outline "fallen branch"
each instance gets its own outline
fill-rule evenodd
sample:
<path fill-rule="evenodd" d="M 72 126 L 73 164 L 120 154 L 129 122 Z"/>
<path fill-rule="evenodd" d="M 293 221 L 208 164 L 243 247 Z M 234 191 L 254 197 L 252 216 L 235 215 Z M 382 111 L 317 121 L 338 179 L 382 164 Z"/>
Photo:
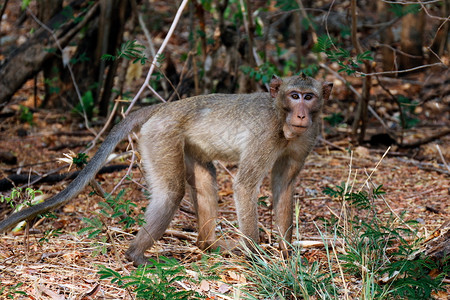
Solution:
<path fill-rule="evenodd" d="M 435 140 L 450 134 L 450 128 L 446 128 L 441 131 L 439 131 L 432 135 L 428 137 L 409 143 L 404 143 L 400 145 L 398 145 L 402 148 L 414 148 L 419 146 L 425 144 L 429 143 Z"/>
<path fill-rule="evenodd" d="M 70 180 L 74 179 L 78 175 L 80 171 L 73 171 L 75 172 L 60 174 L 31 175 L 27 174 L 15 174 L 11 175 L 6 178 L 0 180 L 0 191 L 8 190 L 20 184 L 30 184 L 38 182 L 43 183 L 54 183 L 59 182 L 63 180 Z M 129 165 L 119 164 L 121 165 L 112 165 L 101 168 L 98 174 L 105 174 L 120 171 L 129 167 Z"/>

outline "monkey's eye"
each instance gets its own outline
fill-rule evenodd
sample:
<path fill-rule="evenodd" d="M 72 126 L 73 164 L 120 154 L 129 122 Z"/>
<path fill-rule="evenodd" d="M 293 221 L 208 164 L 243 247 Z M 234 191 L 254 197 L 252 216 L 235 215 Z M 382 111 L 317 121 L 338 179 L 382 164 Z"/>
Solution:
<path fill-rule="evenodd" d="M 304 97 L 305 100 L 310 100 L 314 97 L 310 94 L 306 94 Z"/>
<path fill-rule="evenodd" d="M 300 97 L 298 94 L 294 93 L 290 95 L 292 96 L 291 97 L 294 99 L 299 99 Z"/>

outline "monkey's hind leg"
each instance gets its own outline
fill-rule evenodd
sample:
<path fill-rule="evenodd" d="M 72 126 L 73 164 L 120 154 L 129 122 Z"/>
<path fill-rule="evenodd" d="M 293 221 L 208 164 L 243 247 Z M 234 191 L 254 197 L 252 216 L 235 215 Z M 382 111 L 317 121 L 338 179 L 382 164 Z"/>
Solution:
<path fill-rule="evenodd" d="M 187 181 L 189 185 L 189 193 L 194 205 L 198 222 L 198 235 L 197 244 L 200 249 L 205 250 L 211 248 L 216 248 L 221 245 L 217 244 L 215 231 L 218 207 L 218 201 L 216 175 L 216 171 L 214 165 L 211 163 L 202 163 L 186 156 L 186 165 Z"/>
<path fill-rule="evenodd" d="M 142 264 L 147 264 L 148 260 L 144 254 L 146 250 L 153 246 L 154 243 L 162 237 L 174 216 L 185 193 L 185 167 L 183 149 L 181 143 L 177 145 L 172 142 L 172 152 L 165 152 L 165 148 L 160 141 L 159 143 L 146 143 L 141 149 L 147 180 L 150 186 L 151 194 L 151 199 L 145 213 L 145 223 L 142 227 L 126 252 L 126 256 L 128 260 L 132 261 L 135 266 Z"/>
<path fill-rule="evenodd" d="M 126 252 L 127 259 L 133 262 L 135 266 L 148 263 L 148 259 L 145 257 L 144 252 L 153 246 L 155 242 L 161 238 L 168 227 L 184 195 L 184 181 L 182 185 L 181 182 L 176 189 L 165 187 L 160 186 L 152 188 L 152 198 L 149 205 L 147 206 L 145 214 L 145 223 L 142 227 Z"/>

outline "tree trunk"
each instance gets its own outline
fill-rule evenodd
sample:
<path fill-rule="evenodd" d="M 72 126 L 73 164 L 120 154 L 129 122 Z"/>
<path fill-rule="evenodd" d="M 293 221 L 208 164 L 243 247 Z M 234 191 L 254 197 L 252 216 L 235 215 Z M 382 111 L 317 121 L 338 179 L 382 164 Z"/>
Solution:
<path fill-rule="evenodd" d="M 62 59 L 53 53 L 53 56 L 47 60 L 43 67 L 44 80 L 45 92 L 45 97 L 43 102 L 41 106 L 46 106 L 47 103 L 54 103 L 53 99 L 58 96 L 58 92 L 60 91 L 62 87 L 59 78 L 59 74 L 63 68 Z M 52 17 L 62 10 L 63 0 L 42 0 L 36 2 L 38 8 L 37 15 L 38 19 L 44 23 L 48 23 Z"/>
<path fill-rule="evenodd" d="M 107 115 L 112 93 L 114 78 L 118 65 L 118 61 L 110 62 L 106 62 L 100 58 L 105 54 L 115 54 L 121 43 L 126 21 L 130 13 L 129 1 L 125 0 L 100 0 L 100 15 L 98 21 L 94 26 L 90 26 L 85 33 L 85 37 L 79 42 L 76 52 L 73 57 L 77 61 L 73 66 L 76 82 L 82 95 L 89 91 L 92 92 L 94 103 L 99 109 L 99 113 L 102 117 Z M 73 88 L 68 88 L 60 96 L 74 105 L 78 103 L 78 99 Z M 73 85 L 69 72 L 66 69 L 61 75 L 62 80 L 68 87 Z M 78 58 L 84 58 L 82 61 Z"/>
<path fill-rule="evenodd" d="M 51 48 L 56 49 L 57 45 L 55 40 L 50 32 L 43 28 L 39 28 L 32 37 L 9 56 L 0 67 L 0 108 L 6 106 L 13 95 L 28 79 L 32 77 L 40 71 L 45 63 L 53 55 L 47 49 Z M 98 5 L 94 4 L 86 13 L 81 21 L 77 22 L 68 15 L 62 12 L 54 16 L 46 26 L 53 30 L 54 35 L 58 40 L 61 47 L 65 47 L 72 39 L 95 15 Z M 74 1 L 69 5 L 74 9 L 87 1 Z"/>
<path fill-rule="evenodd" d="M 394 54 L 394 50 L 386 46 L 381 46 L 383 71 L 391 71 L 395 70 Z M 389 7 L 386 3 L 381 1 L 377 1 L 377 10 L 379 18 L 380 23 L 388 22 L 392 17 L 392 12 L 389 11 Z M 392 45 L 394 41 L 394 36 L 391 27 L 388 27 L 380 32 L 380 43 L 386 45 Z"/>
<path fill-rule="evenodd" d="M 422 49 L 424 32 L 425 22 L 425 15 L 423 11 L 421 11 L 415 14 L 410 13 L 403 17 L 402 21 L 401 42 L 401 51 L 407 53 L 408 55 L 400 54 L 400 69 L 407 69 L 419 66 L 423 64 L 423 53 Z"/>

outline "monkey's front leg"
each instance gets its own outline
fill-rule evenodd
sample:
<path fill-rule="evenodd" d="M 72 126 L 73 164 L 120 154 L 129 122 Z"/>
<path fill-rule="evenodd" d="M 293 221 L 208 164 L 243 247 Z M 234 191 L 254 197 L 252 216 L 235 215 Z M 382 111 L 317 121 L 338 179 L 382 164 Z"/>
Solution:
<path fill-rule="evenodd" d="M 293 213 L 293 197 L 296 179 L 298 174 L 301 169 L 302 164 L 293 160 L 289 157 L 283 156 L 276 161 L 272 170 L 272 186 L 273 204 L 276 227 L 280 235 L 280 248 L 285 256 L 288 254 L 288 244 L 290 244 L 292 239 Z"/>
<path fill-rule="evenodd" d="M 237 214 L 239 226 L 239 230 L 245 235 L 244 242 L 251 250 L 253 247 L 253 243 L 258 243 L 259 241 L 258 221 L 257 204 L 257 197 L 259 189 L 259 185 L 264 175 L 263 168 L 257 165 L 254 169 L 248 162 L 240 164 L 240 168 L 234 183 L 234 195 Z"/>

